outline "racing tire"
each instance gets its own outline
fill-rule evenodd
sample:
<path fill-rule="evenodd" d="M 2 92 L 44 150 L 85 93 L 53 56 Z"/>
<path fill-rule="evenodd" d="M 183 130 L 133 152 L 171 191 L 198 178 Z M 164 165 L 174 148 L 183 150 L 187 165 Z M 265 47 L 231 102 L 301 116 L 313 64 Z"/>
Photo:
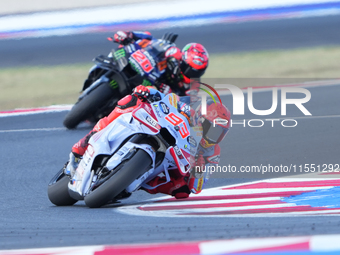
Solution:
<path fill-rule="evenodd" d="M 84 200 L 86 205 L 91 208 L 98 208 L 106 204 L 111 201 L 124 190 L 136 179 L 142 175 L 149 170 L 152 163 L 150 156 L 143 150 L 139 149 L 130 159 L 117 166 L 117 172 L 114 168 L 111 172 L 114 174 L 111 176 L 104 182 L 99 186 L 92 190 L 85 196 Z"/>
<path fill-rule="evenodd" d="M 61 169 L 51 180 L 48 186 L 48 197 L 49 199 L 54 205 L 59 206 L 69 206 L 75 204 L 78 200 L 73 199 L 69 194 L 68 189 L 68 184 L 70 181 L 70 177 L 64 174 L 63 169 Z"/>
<path fill-rule="evenodd" d="M 102 83 L 73 106 L 66 116 L 63 122 L 64 126 L 69 129 L 73 129 L 77 127 L 77 125 L 91 117 L 95 113 L 97 109 L 104 105 L 109 100 L 113 97 L 114 93 L 113 89 L 106 83 Z"/>

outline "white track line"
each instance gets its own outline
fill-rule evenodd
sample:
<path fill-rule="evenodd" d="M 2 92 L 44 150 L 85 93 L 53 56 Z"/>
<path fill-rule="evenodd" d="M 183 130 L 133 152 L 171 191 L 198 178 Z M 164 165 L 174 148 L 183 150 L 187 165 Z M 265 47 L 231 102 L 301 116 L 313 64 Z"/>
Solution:
<path fill-rule="evenodd" d="M 67 129 L 65 128 L 39 128 L 35 129 L 20 129 L 14 130 L 16 129 L 10 130 L 0 130 L 0 133 L 6 133 L 23 132 L 37 132 L 46 131 L 44 132 L 49 131 L 47 132 L 54 131 L 64 131 Z"/>

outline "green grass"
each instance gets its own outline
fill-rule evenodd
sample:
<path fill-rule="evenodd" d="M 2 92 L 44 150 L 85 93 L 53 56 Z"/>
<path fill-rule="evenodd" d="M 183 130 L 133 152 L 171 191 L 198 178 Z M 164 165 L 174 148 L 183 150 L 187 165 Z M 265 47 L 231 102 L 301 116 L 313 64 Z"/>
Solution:
<path fill-rule="evenodd" d="M 340 47 L 319 47 L 317 48 L 308 48 L 291 50 L 277 51 L 265 51 L 249 53 L 223 54 L 212 56 L 212 60 L 205 76 L 211 78 L 223 78 L 227 77 L 242 78 L 306 78 L 310 79 L 325 78 L 340 78 Z"/>
<path fill-rule="evenodd" d="M 48 67 L 36 67 L 5 69 L 0 70 L 0 110 L 27 107 L 33 107 L 46 106 L 56 104 L 67 104 L 74 103 L 76 100 L 82 87 L 84 80 L 91 65 L 91 64 L 77 65 L 71 65 Z"/>
<path fill-rule="evenodd" d="M 266 51 L 246 53 L 240 53 L 211 55 L 209 68 L 204 76 L 206 78 L 300 78 L 299 81 L 304 80 L 310 80 L 332 78 L 340 78 L 340 47 L 319 47 L 317 48 L 309 48 L 279 51 Z M 41 67 L 15 68 L 0 69 L 0 110 L 5 110 L 17 108 L 46 106 L 56 104 L 71 104 L 75 102 L 82 87 L 85 78 L 92 63 L 87 64 L 67 65 L 63 66 Z"/>

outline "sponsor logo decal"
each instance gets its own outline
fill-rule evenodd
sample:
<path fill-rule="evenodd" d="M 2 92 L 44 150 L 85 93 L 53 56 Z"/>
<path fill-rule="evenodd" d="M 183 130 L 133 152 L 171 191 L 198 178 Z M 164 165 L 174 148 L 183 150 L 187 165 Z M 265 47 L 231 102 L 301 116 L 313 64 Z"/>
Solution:
<path fill-rule="evenodd" d="M 190 146 L 195 147 L 197 147 L 197 143 L 195 139 L 191 136 L 190 135 L 187 139 L 187 140 L 190 145 Z"/>
<path fill-rule="evenodd" d="M 152 118 L 153 117 L 147 116 L 146 115 L 146 119 L 148 122 L 149 123 L 154 127 L 157 127 L 157 121 Z"/>
<path fill-rule="evenodd" d="M 156 115 L 160 118 L 162 118 L 163 115 L 160 113 L 159 108 L 157 104 L 152 105 L 154 106 L 154 111 L 155 109 Z"/>
<path fill-rule="evenodd" d="M 183 159 L 184 158 L 182 153 L 178 146 L 174 146 L 173 149 L 174 147 L 175 152 L 180 159 Z"/>
<path fill-rule="evenodd" d="M 165 114 L 169 114 L 169 108 L 165 103 L 161 102 L 160 105 L 160 107 L 163 113 Z"/>
<path fill-rule="evenodd" d="M 176 94 L 172 93 L 169 97 L 169 102 L 173 107 L 177 108 L 177 98 Z"/>
<path fill-rule="evenodd" d="M 197 190 L 195 191 L 200 192 L 202 190 L 204 179 L 203 181 L 204 177 L 201 177 L 198 182 Z"/>

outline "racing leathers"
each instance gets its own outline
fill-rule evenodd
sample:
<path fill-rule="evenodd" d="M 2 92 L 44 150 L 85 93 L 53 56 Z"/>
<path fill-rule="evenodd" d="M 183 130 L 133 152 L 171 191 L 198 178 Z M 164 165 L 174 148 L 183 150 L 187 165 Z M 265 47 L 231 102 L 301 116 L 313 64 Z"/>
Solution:
<path fill-rule="evenodd" d="M 197 167 L 193 167 L 190 173 L 185 176 L 179 176 L 172 174 L 175 171 L 170 171 L 170 180 L 168 183 L 165 177 L 158 176 L 147 183 L 148 188 L 141 188 L 151 194 L 161 193 L 171 195 L 179 199 L 188 197 L 190 193 L 200 193 L 204 184 L 209 179 L 209 172 L 204 170 L 204 166 L 209 166 L 214 164 L 218 164 L 220 157 L 220 147 L 216 145 L 212 147 L 206 148 L 199 144 L 195 159 L 196 165 L 198 165 L 200 170 L 197 171 Z M 143 99 L 152 97 L 153 101 L 160 101 L 165 95 L 154 89 L 150 89 L 144 86 L 140 85 L 134 89 L 134 93 L 125 97 L 118 102 L 117 106 L 108 116 L 101 119 L 88 134 L 73 146 L 70 155 L 70 162 L 65 171 L 72 175 L 77 167 L 77 164 L 87 149 L 89 140 L 94 134 L 103 129 L 122 114 L 131 112 L 141 104 Z M 178 101 L 178 111 L 190 121 L 190 106 L 184 102 L 188 102 L 189 97 L 180 97 Z"/>
<path fill-rule="evenodd" d="M 165 40 L 156 42 L 152 40 L 155 39 L 149 32 L 139 32 L 135 31 L 131 32 L 125 31 L 119 31 L 110 39 L 115 42 L 120 44 L 120 47 L 124 46 L 128 46 L 130 43 L 134 42 L 140 45 L 145 51 L 152 50 L 155 46 L 158 50 L 163 48 L 162 56 L 164 60 L 159 63 L 159 67 L 162 69 L 165 68 L 165 70 L 159 78 L 154 81 L 149 78 L 151 84 L 156 86 L 161 93 L 167 94 L 172 92 L 178 94 L 176 95 L 184 96 L 186 91 L 190 88 L 190 79 L 183 75 L 180 69 L 180 65 L 182 57 L 182 53 L 180 49 L 175 46 L 175 44 Z"/>

